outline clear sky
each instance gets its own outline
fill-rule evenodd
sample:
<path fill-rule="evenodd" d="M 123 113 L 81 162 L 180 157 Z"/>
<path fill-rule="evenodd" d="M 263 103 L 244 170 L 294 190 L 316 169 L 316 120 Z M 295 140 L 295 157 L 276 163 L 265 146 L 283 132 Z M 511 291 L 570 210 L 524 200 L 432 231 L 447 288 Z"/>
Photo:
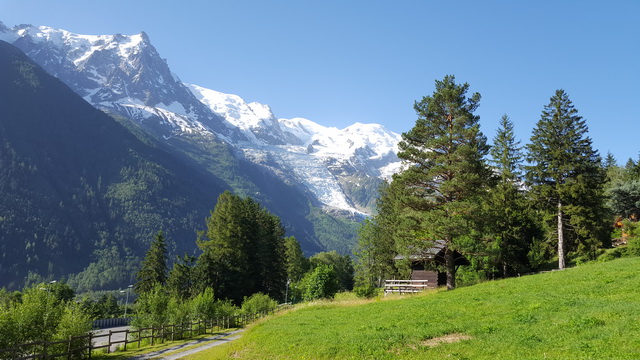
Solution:
<path fill-rule="evenodd" d="M 563 88 L 587 122 L 594 145 L 603 156 L 610 150 L 622 165 L 630 156 L 637 160 L 640 149 L 640 1 L 628 0 L 457 1 L 403 0 L 389 1 L 357 0 L 254 0 L 161 1 L 157 0 L 0 0 L 0 21 L 10 27 L 20 24 L 45 25 L 81 34 L 134 34 L 144 31 L 174 72 L 184 81 L 270 105 L 276 116 L 284 118 L 304 117 L 326 126 L 345 127 L 356 122 L 384 124 L 388 129 L 400 133 L 408 131 L 415 123 L 414 101 L 434 92 L 434 81 L 452 73 L 458 82 L 468 82 L 472 92 L 481 92 L 481 129 L 489 139 L 493 139 L 500 117 L 506 113 L 514 122 L 519 139 L 526 144 L 544 106 L 557 89 Z"/>

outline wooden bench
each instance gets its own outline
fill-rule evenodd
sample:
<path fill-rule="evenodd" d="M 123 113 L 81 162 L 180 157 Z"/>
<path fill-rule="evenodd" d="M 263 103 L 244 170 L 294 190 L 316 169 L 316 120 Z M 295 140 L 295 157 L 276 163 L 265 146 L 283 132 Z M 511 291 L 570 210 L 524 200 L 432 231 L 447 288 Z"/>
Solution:
<path fill-rule="evenodd" d="M 436 287 L 435 284 L 431 283 L 427 280 L 385 280 L 384 292 L 386 296 L 389 293 L 415 293 L 420 292 L 426 289 L 433 289 Z"/>

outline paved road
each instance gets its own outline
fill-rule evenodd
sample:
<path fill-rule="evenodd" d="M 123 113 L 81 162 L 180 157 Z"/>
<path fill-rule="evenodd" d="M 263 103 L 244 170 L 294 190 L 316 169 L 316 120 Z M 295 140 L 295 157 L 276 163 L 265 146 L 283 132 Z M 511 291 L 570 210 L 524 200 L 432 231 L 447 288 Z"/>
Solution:
<path fill-rule="evenodd" d="M 119 333 L 112 334 L 111 338 L 111 342 L 125 340 L 125 332 L 120 332 L 131 328 L 128 326 L 122 326 L 120 327 L 115 327 L 96 330 L 94 332 L 94 337 L 92 341 L 94 345 L 100 346 L 101 345 L 106 345 L 109 341 L 109 337 L 108 335 L 110 331 Z M 123 346 L 123 342 L 118 344 L 111 345 L 111 351 L 115 351 L 115 350 L 118 345 Z M 99 335 L 100 337 L 95 338 Z"/>

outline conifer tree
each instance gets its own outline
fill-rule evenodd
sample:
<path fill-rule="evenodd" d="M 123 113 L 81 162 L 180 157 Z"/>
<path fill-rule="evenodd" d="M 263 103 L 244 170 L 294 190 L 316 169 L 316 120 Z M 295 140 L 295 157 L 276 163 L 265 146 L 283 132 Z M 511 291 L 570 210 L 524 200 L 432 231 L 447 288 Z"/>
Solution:
<path fill-rule="evenodd" d="M 210 286 L 218 298 L 229 299 L 240 304 L 244 297 L 257 292 L 261 292 L 278 299 L 283 297 L 287 279 L 285 255 L 284 230 L 278 218 L 260 207 L 258 203 L 249 198 L 243 199 L 227 191 L 219 196 L 218 201 L 207 222 L 207 230 L 201 233 L 197 245 L 204 251 L 197 260 L 196 269 L 197 289 L 202 290 Z"/>
<path fill-rule="evenodd" d="M 293 282 L 299 281 L 304 275 L 308 271 L 309 267 L 308 259 L 305 258 L 299 243 L 294 236 L 285 238 L 285 255 L 287 267 L 287 278 Z"/>
<path fill-rule="evenodd" d="M 167 248 L 165 239 L 162 231 L 158 231 L 148 250 L 142 263 L 141 268 L 137 274 L 138 281 L 134 286 L 134 290 L 140 294 L 153 290 L 156 285 L 164 285 L 167 280 L 167 272 L 168 268 L 167 263 Z"/>
<path fill-rule="evenodd" d="M 491 162 L 498 173 L 497 183 L 491 190 L 487 199 L 485 213 L 487 217 L 486 223 L 489 233 L 493 234 L 494 240 L 492 247 L 503 276 L 512 275 L 517 269 L 526 267 L 528 262 L 527 257 L 532 238 L 535 234 L 535 226 L 530 216 L 522 189 L 521 166 L 523 159 L 522 149 L 515 137 L 513 122 L 505 114 L 500 121 L 500 127 L 496 133 L 490 153 L 492 158 Z"/>
<path fill-rule="evenodd" d="M 415 234 L 413 248 L 428 248 L 436 240 L 443 240 L 445 244 L 444 260 L 447 277 L 447 286 L 450 290 L 455 287 L 455 250 L 463 254 L 475 246 L 471 238 L 477 229 L 476 218 L 480 205 L 479 198 L 485 191 L 490 172 L 484 161 L 484 157 L 488 151 L 486 140 L 479 127 L 479 117 L 473 113 L 479 105 L 480 93 L 475 93 L 467 98 L 468 84 L 456 85 L 454 76 L 447 76 L 441 81 L 436 81 L 436 89 L 432 96 L 427 96 L 413 106 L 419 116 L 414 127 L 408 132 L 402 135 L 403 140 L 399 144 L 400 151 L 397 155 L 409 165 L 408 169 L 394 177 L 393 181 L 407 189 L 409 196 L 405 199 L 407 207 L 415 212 L 424 226 Z"/>
<path fill-rule="evenodd" d="M 588 128 L 584 119 L 580 116 L 564 90 L 558 90 L 545 107 L 531 137 L 531 143 L 527 145 L 528 152 L 527 159 L 531 165 L 527 167 L 527 181 L 531 188 L 531 192 L 540 207 L 555 219 L 555 236 L 557 240 L 558 268 L 565 269 L 565 258 L 568 251 L 575 251 L 579 254 L 593 257 L 598 246 L 601 245 L 606 235 L 606 230 L 603 225 L 604 210 L 602 185 L 604 180 L 604 172 L 601 165 L 601 159 L 597 151 L 593 149 L 591 139 L 587 136 Z"/>
<path fill-rule="evenodd" d="M 398 182 L 384 183 L 379 188 L 379 197 L 376 202 L 377 214 L 363 222 L 358 233 L 358 242 L 356 253 L 358 260 L 356 267 L 356 280 L 358 286 L 382 286 L 384 280 L 397 278 L 408 274 L 408 269 L 405 263 L 396 263 L 394 257 L 400 252 L 406 252 L 407 245 L 413 242 L 419 227 L 419 223 L 416 217 L 410 215 L 411 210 L 405 207 L 403 199 L 408 195 L 407 189 Z"/>
<path fill-rule="evenodd" d="M 254 280 L 250 275 L 250 266 L 248 255 L 251 249 L 248 236 L 246 219 L 241 198 L 227 191 L 219 196 L 215 207 L 207 221 L 207 230 L 199 235 L 198 245 L 203 252 L 198 259 L 197 263 L 198 291 L 202 291 L 210 286 L 218 297 L 231 299 L 240 302 L 245 294 L 244 289 L 254 290 Z"/>
<path fill-rule="evenodd" d="M 167 282 L 167 289 L 174 299 L 175 298 L 184 300 L 189 298 L 195 294 L 194 283 L 194 265 L 196 258 L 187 254 L 181 257 L 177 257 L 169 274 Z"/>

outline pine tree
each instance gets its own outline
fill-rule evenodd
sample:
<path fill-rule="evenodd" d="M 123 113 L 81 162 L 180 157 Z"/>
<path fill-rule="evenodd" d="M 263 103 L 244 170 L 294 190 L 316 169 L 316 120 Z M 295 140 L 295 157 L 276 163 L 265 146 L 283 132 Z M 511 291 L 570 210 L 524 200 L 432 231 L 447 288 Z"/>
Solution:
<path fill-rule="evenodd" d="M 173 298 L 185 300 L 195 295 L 194 283 L 194 265 L 196 258 L 186 254 L 182 257 L 177 257 L 169 274 L 167 282 L 167 289 Z"/>
<path fill-rule="evenodd" d="M 249 198 L 243 199 L 227 191 L 219 196 L 218 201 L 207 222 L 207 231 L 201 233 L 197 244 L 203 251 L 196 263 L 196 288 L 201 291 L 210 286 L 218 298 L 229 299 L 239 304 L 244 297 L 260 291 L 276 299 L 283 298 L 287 280 L 285 253 L 284 230 L 278 218 L 264 209 L 256 202 Z"/>
<path fill-rule="evenodd" d="M 156 235 L 149 248 L 142 263 L 141 268 L 137 274 L 138 281 L 134 286 L 134 290 L 140 294 L 153 290 L 156 285 L 164 285 L 167 280 L 167 248 L 165 239 L 162 231 L 159 231 Z"/>
<path fill-rule="evenodd" d="M 245 201 L 246 206 L 251 209 L 249 222 L 254 221 L 257 229 L 252 235 L 253 250 L 250 254 L 250 258 L 257 278 L 256 289 L 254 292 L 260 292 L 267 295 L 275 299 L 284 299 L 284 292 L 286 287 L 287 275 L 286 259 L 285 232 L 278 217 L 272 214 L 268 210 L 261 208 L 258 203 L 248 197 Z"/>
<path fill-rule="evenodd" d="M 287 277 L 290 281 L 295 282 L 299 281 L 309 269 L 308 259 L 305 258 L 302 251 L 299 243 L 294 236 L 285 238 L 285 255 L 287 267 Z"/>
<path fill-rule="evenodd" d="M 555 218 L 555 234 L 557 238 L 558 268 L 565 269 L 565 258 L 568 251 L 572 250 L 583 255 L 593 256 L 598 246 L 602 244 L 605 231 L 602 221 L 604 214 L 602 185 L 604 180 L 604 173 L 598 153 L 593 149 L 591 139 L 587 136 L 588 128 L 584 120 L 578 113 L 564 90 L 558 90 L 545 107 L 531 137 L 531 143 L 527 145 L 528 152 L 527 160 L 531 165 L 527 167 L 527 181 L 531 188 L 531 192 L 540 207 Z"/>
<path fill-rule="evenodd" d="M 399 144 L 400 151 L 397 155 L 409 165 L 408 169 L 393 177 L 393 182 L 397 182 L 409 192 L 406 205 L 415 212 L 424 227 L 417 233 L 413 244 L 414 248 L 427 248 L 436 240 L 442 240 L 446 243 L 444 256 L 447 279 L 447 286 L 450 290 L 455 287 L 455 250 L 463 254 L 475 246 L 471 238 L 477 227 L 475 220 L 479 207 L 479 198 L 485 190 L 487 181 L 491 174 L 483 159 L 488 151 L 486 140 L 479 127 L 479 116 L 473 114 L 479 105 L 480 93 L 475 93 L 467 98 L 468 84 L 457 85 L 453 76 L 447 76 L 441 81 L 436 81 L 436 89 L 432 96 L 427 96 L 413 106 L 419 116 L 414 127 L 408 132 L 402 135 L 403 140 Z"/>
<path fill-rule="evenodd" d="M 367 287 L 375 286 L 380 287 L 385 279 L 399 278 L 404 275 L 408 275 L 408 264 L 402 263 L 396 263 L 394 259 L 398 252 L 406 252 L 407 247 L 415 240 L 415 234 L 419 227 L 419 223 L 415 216 L 409 215 L 412 211 L 404 206 L 404 200 L 408 194 L 407 189 L 398 182 L 384 183 L 379 187 L 379 197 L 376 203 L 377 214 L 363 222 L 358 233 L 358 242 L 356 253 L 358 261 L 356 265 L 356 277 L 357 285 Z"/>
<path fill-rule="evenodd" d="M 248 226 L 241 198 L 227 191 L 219 196 L 215 207 L 207 221 L 207 231 L 200 234 L 198 245 L 203 252 L 198 259 L 196 264 L 197 272 L 198 292 L 203 291 L 208 287 L 212 288 L 217 297 L 230 299 L 239 303 L 246 294 L 244 289 L 251 291 L 255 288 L 254 279 L 251 275 L 250 264 L 248 256 L 251 249 L 247 232 Z"/>
<path fill-rule="evenodd" d="M 493 146 L 490 151 L 493 165 L 499 175 L 496 184 L 491 190 L 487 199 L 486 208 L 484 212 L 487 216 L 486 224 L 489 232 L 494 236 L 493 248 L 497 262 L 501 269 L 502 277 L 511 275 L 518 269 L 523 269 L 527 267 L 528 263 L 527 255 L 531 244 L 532 238 L 536 234 L 534 223 L 529 215 L 529 211 L 522 188 L 521 169 L 523 158 L 522 150 L 515 138 L 513 122 L 505 114 L 500 121 L 500 125 L 493 142 Z"/>

